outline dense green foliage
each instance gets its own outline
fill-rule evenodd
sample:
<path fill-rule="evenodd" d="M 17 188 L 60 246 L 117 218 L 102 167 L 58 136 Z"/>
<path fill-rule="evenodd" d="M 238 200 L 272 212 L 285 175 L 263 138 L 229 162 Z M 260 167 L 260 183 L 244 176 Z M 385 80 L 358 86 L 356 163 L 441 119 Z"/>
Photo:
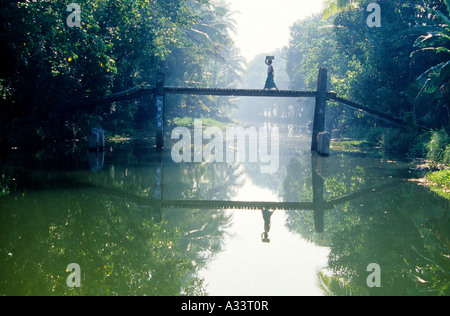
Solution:
<path fill-rule="evenodd" d="M 401 168 L 392 169 L 389 162 L 351 154 L 338 154 L 332 160 L 319 158 L 318 169 L 324 180 L 323 192 L 326 201 L 335 201 L 334 206 L 326 210 L 324 215 L 325 233 L 315 233 L 315 224 L 314 211 L 290 211 L 287 216 L 287 227 L 304 238 L 318 245 L 331 248 L 327 268 L 318 273 L 318 285 L 326 296 L 375 296 L 379 295 L 388 296 L 448 296 L 450 263 L 448 258 L 450 222 L 448 214 L 449 203 L 441 198 L 444 194 L 437 191 L 438 195 L 431 194 L 429 190 L 412 182 L 400 182 L 404 175 Z M 307 174 L 312 170 L 305 170 L 306 160 L 300 156 L 290 162 L 286 179 L 283 184 L 283 200 L 311 201 L 313 194 L 312 175 Z M 367 288 L 367 265 L 374 262 L 382 265 L 382 288 Z M 441 172 L 431 180 L 440 183 L 449 179 L 449 172 Z M 369 190 L 363 194 L 359 193 L 364 190 Z"/>
<path fill-rule="evenodd" d="M 366 105 L 381 112 L 404 120 L 411 127 L 407 132 L 399 130 L 388 124 L 358 112 L 336 105 L 331 107 L 328 118 L 328 127 L 340 129 L 354 136 L 365 137 L 370 141 L 396 153 L 414 153 L 423 152 L 432 135 L 423 136 L 417 129 L 418 122 L 432 129 L 448 128 L 450 121 L 450 104 L 448 84 L 450 77 L 448 59 L 450 46 L 448 10 L 445 3 L 431 0 L 403 1 L 378 1 L 381 8 L 381 27 L 368 27 L 367 20 L 369 13 L 365 10 L 371 1 L 330 1 L 325 16 L 331 16 L 327 20 L 319 15 L 296 23 L 291 29 L 292 39 L 286 54 L 287 58 L 287 70 L 291 79 L 292 89 L 315 89 L 319 67 L 328 67 L 330 75 L 330 89 L 336 91 L 340 96 Z M 416 145 L 418 140 L 422 142 L 421 146 Z"/>
<path fill-rule="evenodd" d="M 328 108 L 328 129 L 336 128 L 348 135 L 363 139 L 365 144 L 379 145 L 387 151 L 399 154 L 410 154 L 426 158 L 435 166 L 450 163 L 450 145 L 449 52 L 450 48 L 448 2 L 428 0 L 406 1 L 376 1 L 382 8 L 381 27 L 370 28 L 366 23 L 367 15 L 366 9 L 371 0 L 329 0 L 324 16 L 316 16 L 296 23 L 291 29 L 292 40 L 286 54 L 288 71 L 293 89 L 315 89 L 319 67 L 327 67 L 330 74 L 329 87 L 342 97 L 359 102 L 379 111 L 404 120 L 409 126 L 408 130 L 400 129 L 361 113 L 334 104 Z M 428 190 L 419 190 L 415 183 L 392 188 L 381 194 L 368 195 L 339 205 L 334 210 L 327 213 L 325 234 L 313 234 L 313 214 L 306 212 L 293 212 L 289 214 L 288 227 L 315 242 L 331 247 L 328 270 L 318 274 L 320 287 L 326 295 L 392 295 L 399 287 L 404 295 L 448 295 L 448 201 L 443 208 L 440 198 L 430 198 Z M 343 157 L 340 165 L 326 166 L 321 174 L 325 180 L 326 199 L 354 193 L 372 184 L 368 169 L 355 164 L 347 157 Z M 381 292 L 367 291 L 364 271 L 370 261 L 383 262 L 383 275 L 388 276 Z M 285 199 L 311 200 L 312 188 L 301 184 L 293 177 L 287 177 L 285 183 Z M 448 199 L 449 171 L 445 170 L 428 175 L 427 180 L 435 185 L 431 189 L 440 197 Z M 418 123 L 429 127 L 432 132 L 424 132 L 417 128 Z M 424 193 L 428 202 L 422 205 L 416 201 Z M 381 168 L 374 161 L 370 168 L 380 173 Z M 348 169 L 353 176 L 349 177 L 343 170 Z"/>
<path fill-rule="evenodd" d="M 93 173 L 88 169 L 61 171 L 79 164 L 87 153 L 83 150 L 78 150 L 66 157 L 63 150 L 57 151 L 56 156 L 65 157 L 58 166 L 61 170 L 47 171 L 56 166 L 53 151 L 43 151 L 38 160 L 41 170 L 35 171 L 3 167 L 0 182 L 1 211 L 0 216 L 1 273 L 0 295 L 98 295 L 115 296 L 119 295 L 156 296 L 205 295 L 205 284 L 198 274 L 216 254 L 221 252 L 224 238 L 231 219 L 224 210 L 204 210 L 162 209 L 154 199 L 156 192 L 157 166 L 161 166 L 162 162 L 152 149 L 127 143 L 107 156 L 115 163 L 105 167 L 104 171 Z M 163 188 L 165 199 L 225 200 L 240 187 L 237 180 L 241 172 L 235 167 L 224 164 L 211 165 L 189 164 L 165 168 L 164 177 L 172 180 L 169 185 L 165 182 Z M 77 262 L 82 268 L 82 287 L 73 289 L 66 286 L 67 275 L 66 267 L 71 262 Z M 22 165 L 31 166 L 37 161 L 31 154 L 17 159 Z M 209 183 L 198 189 L 193 183 Z"/>
<path fill-rule="evenodd" d="M 241 66 L 229 34 L 234 30 L 234 23 L 227 5 L 219 0 L 145 0 L 125 1 L 83 0 L 77 1 L 81 8 L 81 27 L 69 27 L 66 21 L 69 15 L 66 1 L 37 2 L 25 1 L 2 1 L 2 9 L 0 13 L 0 48 L 3 58 L 8 62 L 2 62 L 0 72 L 0 119 L 4 122 L 21 117 L 27 117 L 43 111 L 54 105 L 85 98 L 99 98 L 143 84 L 154 84 L 157 71 L 166 71 L 168 84 L 199 84 L 203 86 L 232 85 L 236 80 Z M 145 106 L 149 104 L 148 99 L 141 103 L 137 101 L 117 103 L 112 107 L 67 114 L 64 118 L 66 128 L 74 137 L 81 128 L 84 132 L 107 117 L 110 123 L 105 125 L 108 132 L 118 132 L 134 128 L 135 118 L 141 123 L 143 117 L 152 115 Z M 230 104 L 225 102 L 217 103 L 207 100 L 195 103 L 177 100 L 177 105 L 169 109 L 169 117 L 188 113 L 198 115 L 217 115 L 225 113 Z M 32 126 L 27 125 L 27 132 L 37 133 L 43 139 L 50 134 L 49 126 L 43 120 Z M 11 136 L 7 129 L 19 129 L 23 125 L 3 125 L 1 137 Z M 12 141 L 17 142 L 20 135 L 14 132 Z"/>

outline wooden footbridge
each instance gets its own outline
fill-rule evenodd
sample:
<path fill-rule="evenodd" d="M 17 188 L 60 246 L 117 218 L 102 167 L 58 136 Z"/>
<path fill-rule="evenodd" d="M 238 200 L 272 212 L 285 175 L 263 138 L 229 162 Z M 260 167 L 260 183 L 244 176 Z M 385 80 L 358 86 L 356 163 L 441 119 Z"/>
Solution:
<path fill-rule="evenodd" d="M 88 100 L 80 102 L 72 102 L 51 107 L 50 109 L 43 113 L 38 114 L 24 120 L 25 122 L 50 118 L 53 126 L 61 126 L 61 116 L 66 113 L 76 110 L 91 108 L 100 105 L 135 99 L 150 95 L 154 96 L 154 106 L 156 110 L 156 148 L 164 148 L 165 104 L 165 95 L 199 95 L 222 96 L 247 97 L 299 98 L 312 98 L 316 99 L 315 106 L 314 123 L 312 136 L 311 147 L 312 152 L 318 152 L 318 135 L 325 131 L 326 106 L 328 101 L 336 102 L 357 111 L 363 112 L 377 118 L 391 123 L 402 128 L 408 127 L 402 120 L 380 112 L 355 102 L 338 97 L 336 93 L 327 90 L 328 70 L 322 67 L 319 72 L 318 82 L 316 91 L 302 91 L 284 90 L 278 91 L 272 90 L 238 89 L 199 88 L 187 87 L 175 87 L 165 86 L 165 73 L 158 73 L 157 78 L 156 86 L 149 86 L 143 85 L 102 99 Z M 419 128 L 428 129 L 425 127 L 419 126 Z"/>
<path fill-rule="evenodd" d="M 325 116 L 327 100 L 336 96 L 336 94 L 327 91 L 327 80 L 328 76 L 327 69 L 321 68 L 319 72 L 318 87 L 317 91 L 295 91 L 265 90 L 231 89 L 218 89 L 196 88 L 170 87 L 165 87 L 165 73 L 159 73 L 157 77 L 157 85 L 153 92 L 155 96 L 156 118 L 156 124 L 157 128 L 156 135 L 156 148 L 164 148 L 164 101 L 165 95 L 170 94 L 208 95 L 215 96 L 253 97 L 304 98 L 316 98 L 316 104 L 311 148 L 313 152 L 318 152 L 318 135 L 325 131 Z"/>
<path fill-rule="evenodd" d="M 204 95 L 219 96 L 250 97 L 266 97 L 289 98 L 315 98 L 315 109 L 311 148 L 312 152 L 318 152 L 318 135 L 325 131 L 325 126 L 326 106 L 328 100 L 333 101 L 348 107 L 354 110 L 364 112 L 372 116 L 403 128 L 408 127 L 402 120 L 398 119 L 370 108 L 343 98 L 338 97 L 336 93 L 327 91 L 328 79 L 328 72 L 326 68 L 320 68 L 317 87 L 316 91 L 269 90 L 228 89 L 187 88 L 179 87 L 167 87 L 164 85 L 165 81 L 165 77 L 164 73 L 159 73 L 157 79 L 157 86 L 151 90 L 155 97 L 155 105 L 157 110 L 156 121 L 157 126 L 156 141 L 156 148 L 164 148 L 164 99 L 165 95 L 172 94 Z M 419 128 L 428 129 L 425 127 L 419 126 Z"/>

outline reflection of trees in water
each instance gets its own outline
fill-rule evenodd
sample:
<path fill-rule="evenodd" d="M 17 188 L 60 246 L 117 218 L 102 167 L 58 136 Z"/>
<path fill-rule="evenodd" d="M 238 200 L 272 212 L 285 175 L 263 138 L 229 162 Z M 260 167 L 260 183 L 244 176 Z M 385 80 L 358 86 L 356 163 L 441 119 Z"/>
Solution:
<path fill-rule="evenodd" d="M 331 249 L 327 271 L 318 273 L 318 285 L 326 295 L 448 295 L 450 265 L 448 244 L 441 240 L 448 240 L 450 223 L 444 212 L 445 204 L 442 200 L 430 194 L 428 190 L 407 182 L 396 187 L 379 193 L 369 194 L 344 203 L 325 213 L 325 233 L 317 235 L 314 231 L 314 220 L 312 212 L 288 212 L 287 226 L 292 231 L 299 234 L 307 240 Z M 352 159 L 347 156 L 329 160 L 330 165 L 320 172 L 325 178 L 325 188 L 328 199 L 346 195 L 372 185 L 378 181 L 382 182 L 392 174 L 402 174 L 401 170 L 395 170 L 369 159 Z M 286 183 L 290 190 L 287 196 L 292 197 L 296 188 L 300 200 L 312 194 L 311 184 L 300 177 L 289 176 L 296 173 L 289 172 Z M 381 289 L 369 289 L 366 282 L 368 275 L 367 266 L 372 263 L 377 263 L 381 266 L 382 284 Z M 301 162 L 293 161 L 291 165 L 299 167 L 301 173 Z"/>
<path fill-rule="evenodd" d="M 229 200 L 242 185 L 241 176 L 242 172 L 237 165 L 223 163 L 211 164 L 184 164 L 172 165 L 167 165 L 164 172 L 165 190 L 165 199 L 172 200 Z"/>
<path fill-rule="evenodd" d="M 6 250 L 1 253 L 0 268 L 2 272 L 0 287 L 2 294 L 52 295 L 57 294 L 110 295 L 160 295 L 205 294 L 202 281 L 196 274 L 217 253 L 221 250 L 224 231 L 230 224 L 230 217 L 220 210 L 163 210 L 159 212 L 156 205 L 149 202 L 155 189 L 155 163 L 129 154 L 122 164 L 119 158 L 112 164 L 113 158 L 107 156 L 104 171 L 95 173 L 78 171 L 62 172 L 41 171 L 37 172 L 24 171 L 22 179 L 26 174 L 31 179 L 20 184 L 16 192 L 0 200 L 2 210 L 0 228 L 1 233 L 0 248 Z M 183 166 L 169 166 L 164 174 L 167 191 L 184 198 L 207 199 L 224 199 L 240 187 L 236 180 L 240 173 L 228 165 L 212 166 L 197 164 Z M 67 274 L 65 270 L 68 263 L 79 263 L 82 270 L 82 289 L 71 290 L 66 287 Z"/>
<path fill-rule="evenodd" d="M 304 128 L 291 124 L 275 124 L 277 123 L 269 125 L 278 127 L 280 133 L 279 164 L 279 168 L 277 172 L 272 174 L 265 174 L 261 173 L 260 164 L 244 163 L 246 176 L 257 186 L 271 190 L 273 193 L 284 197 L 285 191 L 284 183 L 289 176 L 291 171 L 295 171 L 300 178 L 304 172 L 311 179 L 311 166 L 310 146 L 311 142 L 310 137 L 311 133 Z M 304 163 L 305 165 L 304 169 L 294 169 L 290 167 L 293 161 Z M 284 198 L 285 201 L 297 201 L 296 197 L 292 199 L 288 198 Z M 302 170 L 300 174 L 298 174 L 298 170 Z M 296 174 L 291 174 L 291 176 L 296 176 Z"/>
<path fill-rule="evenodd" d="M 181 293 L 198 294 L 203 292 L 202 284 L 196 273 L 216 253 L 221 249 L 222 228 L 228 226 L 230 219 L 221 211 L 176 211 L 176 216 L 165 216 L 160 220 L 150 207 L 139 206 L 121 199 L 111 198 L 106 194 L 92 194 L 85 190 L 38 193 L 30 193 L 17 201 L 12 197 L 2 201 L 2 207 L 10 211 L 2 216 L 2 249 L 7 249 L 11 256 L 2 253 L 1 269 L 4 274 L 0 282 L 3 294 L 71 294 L 65 283 L 65 267 L 72 261 L 81 265 L 83 276 L 83 288 L 72 293 L 80 294 L 157 295 L 177 295 Z"/>

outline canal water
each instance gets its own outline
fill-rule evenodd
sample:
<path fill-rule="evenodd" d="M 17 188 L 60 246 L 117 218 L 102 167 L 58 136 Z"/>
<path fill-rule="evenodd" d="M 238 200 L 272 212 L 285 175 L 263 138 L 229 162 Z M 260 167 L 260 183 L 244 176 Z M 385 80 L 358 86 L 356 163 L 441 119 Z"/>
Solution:
<path fill-rule="evenodd" d="M 448 202 L 411 180 L 416 176 L 411 162 L 375 155 L 335 152 L 328 158 L 312 156 L 310 152 L 310 133 L 304 128 L 280 125 L 279 169 L 275 174 L 263 174 L 258 163 L 174 163 L 169 147 L 161 154 L 153 148 L 154 140 L 143 140 L 124 143 L 108 143 L 105 154 L 88 154 L 84 145 L 69 149 L 48 149 L 31 153 L 22 148 L 14 148 L 3 154 L 0 171 L 0 295 L 144 295 L 157 296 L 180 295 L 256 296 L 365 295 L 448 295 L 450 264 Z"/>

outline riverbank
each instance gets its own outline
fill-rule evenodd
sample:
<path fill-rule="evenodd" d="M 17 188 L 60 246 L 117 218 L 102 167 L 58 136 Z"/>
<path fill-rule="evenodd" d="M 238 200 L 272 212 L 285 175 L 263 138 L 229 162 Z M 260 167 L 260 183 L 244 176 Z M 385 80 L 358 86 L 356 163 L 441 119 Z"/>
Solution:
<path fill-rule="evenodd" d="M 428 187 L 431 191 L 444 198 L 450 201 L 450 170 L 447 166 L 447 169 L 435 171 L 428 171 L 426 175 L 422 178 L 416 180 L 421 185 Z"/>
<path fill-rule="evenodd" d="M 409 157 L 408 159 L 412 159 L 413 163 L 413 170 L 417 172 L 417 177 L 411 180 L 429 188 L 431 191 L 444 198 L 450 201 L 450 166 L 442 163 L 437 164 L 429 160 Z M 331 146 L 332 150 L 336 152 L 341 152 L 359 154 L 380 154 L 380 152 L 388 154 L 387 152 L 383 151 L 383 148 L 375 145 L 367 141 L 362 140 L 347 139 L 333 140 Z"/>
<path fill-rule="evenodd" d="M 367 154 L 374 153 L 380 150 L 380 147 L 376 146 L 368 141 L 362 140 L 357 140 L 349 138 L 343 138 L 341 139 L 333 139 L 331 143 L 331 150 L 338 152 L 352 153 Z"/>

